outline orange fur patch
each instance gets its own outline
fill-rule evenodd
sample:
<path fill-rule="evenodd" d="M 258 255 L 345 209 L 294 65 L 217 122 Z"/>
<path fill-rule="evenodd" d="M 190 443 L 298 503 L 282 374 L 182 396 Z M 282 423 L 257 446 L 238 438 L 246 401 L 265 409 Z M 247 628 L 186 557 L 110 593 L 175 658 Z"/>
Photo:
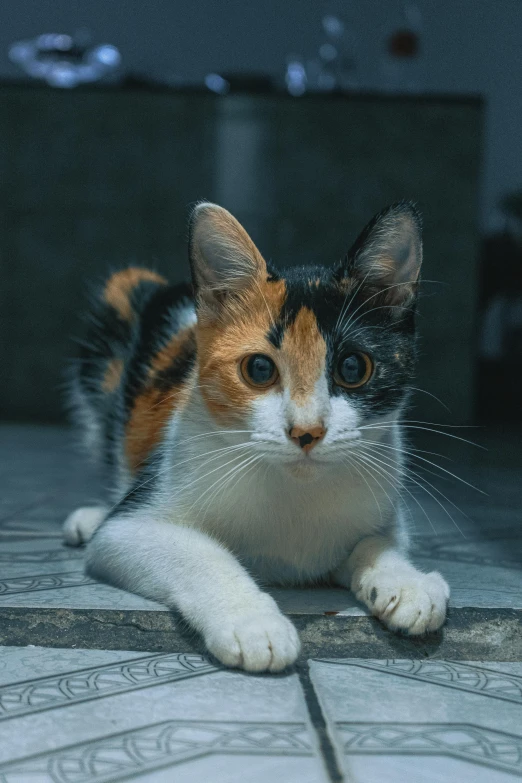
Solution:
<path fill-rule="evenodd" d="M 129 420 L 126 427 L 125 451 L 130 469 L 134 472 L 147 458 L 160 441 L 164 430 L 174 410 L 180 410 L 187 404 L 193 385 L 194 372 L 192 372 L 180 383 L 167 386 L 161 383 L 161 373 L 168 369 L 174 361 L 190 348 L 194 341 L 194 327 L 190 327 L 173 336 L 169 342 L 159 350 L 152 360 L 149 370 L 149 379 L 145 387 L 135 399 Z"/>
<path fill-rule="evenodd" d="M 291 398 L 298 404 L 303 404 L 309 396 L 313 393 L 315 385 L 325 368 L 327 350 L 325 341 L 318 328 L 317 321 L 314 313 L 308 307 L 302 307 L 299 311 L 295 320 L 285 332 L 281 347 L 281 370 L 289 386 Z"/>
<path fill-rule="evenodd" d="M 239 362 L 246 355 L 252 353 L 262 353 L 270 356 L 278 364 L 278 351 L 268 340 L 266 336 L 279 314 L 286 295 L 286 287 L 283 280 L 271 281 L 258 277 L 252 287 L 243 293 L 240 299 L 229 301 L 220 319 L 202 319 L 198 329 L 198 356 L 201 393 L 211 414 L 223 424 L 240 420 L 254 399 L 266 392 L 249 386 L 240 378 Z"/>
<path fill-rule="evenodd" d="M 303 307 L 292 324 L 286 329 L 280 349 L 275 348 L 266 337 L 279 314 L 286 296 L 286 287 L 283 280 L 269 282 L 257 279 L 257 284 L 247 291 L 238 302 L 231 303 L 228 310 L 220 320 L 210 320 L 201 324 L 198 329 L 198 353 L 201 393 L 211 414 L 224 425 L 240 421 L 258 396 L 278 388 L 277 384 L 264 390 L 254 388 L 246 384 L 240 377 L 239 362 L 246 355 L 253 353 L 262 353 L 271 357 L 278 367 L 282 382 L 289 387 L 292 399 L 302 405 L 311 394 L 325 367 L 327 350 L 325 341 L 318 328 L 316 317 L 310 309 Z"/>
<path fill-rule="evenodd" d="M 154 282 L 166 285 L 167 281 L 163 277 L 152 271 L 143 268 L 131 267 L 120 271 L 112 275 L 107 282 L 104 293 L 104 298 L 107 304 L 111 305 L 118 313 L 123 320 L 129 321 L 133 319 L 133 314 L 130 296 L 134 288 L 142 282 Z"/>
<path fill-rule="evenodd" d="M 118 386 L 121 380 L 124 364 L 123 359 L 115 358 L 108 361 L 101 386 L 104 393 L 112 393 Z"/>

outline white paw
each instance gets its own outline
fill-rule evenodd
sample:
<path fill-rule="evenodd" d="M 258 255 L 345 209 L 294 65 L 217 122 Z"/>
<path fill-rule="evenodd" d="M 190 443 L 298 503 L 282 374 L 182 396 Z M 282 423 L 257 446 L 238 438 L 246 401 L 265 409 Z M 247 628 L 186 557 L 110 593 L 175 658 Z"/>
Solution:
<path fill-rule="evenodd" d="M 370 569 L 364 572 L 354 590 L 356 597 L 367 605 L 374 615 L 392 630 L 408 632 L 412 636 L 435 631 L 441 627 L 445 620 L 449 595 L 449 587 L 441 575 L 436 572 L 424 574 L 412 568 L 407 570 L 403 575 L 375 569 Z"/>
<path fill-rule="evenodd" d="M 107 508 L 103 506 L 94 506 L 90 507 L 82 507 L 71 513 L 67 518 L 63 526 L 64 539 L 69 545 L 78 546 L 89 541 L 96 530 L 104 520 L 108 512 Z"/>
<path fill-rule="evenodd" d="M 300 647 L 300 641 L 296 630 L 292 623 L 275 608 L 268 610 L 262 606 L 261 609 L 248 609 L 230 616 L 222 623 L 205 633 L 205 642 L 210 652 L 224 664 L 231 667 L 242 668 L 247 671 L 256 672 L 266 671 L 279 672 L 296 661 Z"/>

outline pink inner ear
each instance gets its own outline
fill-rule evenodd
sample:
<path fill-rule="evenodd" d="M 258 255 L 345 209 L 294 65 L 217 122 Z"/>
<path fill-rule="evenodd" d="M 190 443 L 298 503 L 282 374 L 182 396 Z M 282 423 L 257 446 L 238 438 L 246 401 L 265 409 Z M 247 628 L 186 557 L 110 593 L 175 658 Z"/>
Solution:
<path fill-rule="evenodd" d="M 212 204 L 203 204 L 196 208 L 193 218 L 191 241 L 191 257 L 193 274 L 197 288 L 207 288 L 210 292 L 218 290 L 240 290 L 249 285 L 259 276 L 266 275 L 266 265 L 260 253 L 251 238 L 242 226 L 227 210 Z"/>
<path fill-rule="evenodd" d="M 389 289 L 389 299 L 405 302 L 414 295 L 415 285 L 418 280 L 422 258 L 421 219 L 414 205 L 408 202 L 400 202 L 384 210 L 371 220 L 356 241 L 350 252 L 352 272 L 356 278 L 373 288 Z"/>

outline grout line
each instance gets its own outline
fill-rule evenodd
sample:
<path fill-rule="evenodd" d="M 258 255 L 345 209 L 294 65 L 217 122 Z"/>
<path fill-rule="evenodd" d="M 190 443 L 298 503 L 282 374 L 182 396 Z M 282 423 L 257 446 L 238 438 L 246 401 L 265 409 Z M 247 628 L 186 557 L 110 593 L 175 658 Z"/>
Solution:
<path fill-rule="evenodd" d="M 322 708 L 310 677 L 308 662 L 305 662 L 297 664 L 297 671 L 304 694 L 306 703 L 311 721 L 319 742 L 319 748 L 326 770 L 329 780 L 333 783 L 344 783 L 345 779 L 340 767 L 336 751 L 329 734 L 328 727 Z"/>

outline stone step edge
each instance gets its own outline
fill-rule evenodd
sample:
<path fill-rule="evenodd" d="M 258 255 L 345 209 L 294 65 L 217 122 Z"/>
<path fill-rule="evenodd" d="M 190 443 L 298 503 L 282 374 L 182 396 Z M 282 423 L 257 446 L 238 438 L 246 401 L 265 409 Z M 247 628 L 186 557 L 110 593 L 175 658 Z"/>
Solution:
<path fill-rule="evenodd" d="M 364 616 L 288 614 L 299 630 L 302 643 L 301 660 L 309 658 L 417 658 L 484 661 L 522 661 L 522 609 L 451 608 L 447 623 L 441 631 L 424 637 L 409 637 L 388 632 L 376 619 Z M 202 640 L 174 613 L 159 611 L 0 607 L 0 645 L 75 648 L 161 652 L 206 652 Z"/>

